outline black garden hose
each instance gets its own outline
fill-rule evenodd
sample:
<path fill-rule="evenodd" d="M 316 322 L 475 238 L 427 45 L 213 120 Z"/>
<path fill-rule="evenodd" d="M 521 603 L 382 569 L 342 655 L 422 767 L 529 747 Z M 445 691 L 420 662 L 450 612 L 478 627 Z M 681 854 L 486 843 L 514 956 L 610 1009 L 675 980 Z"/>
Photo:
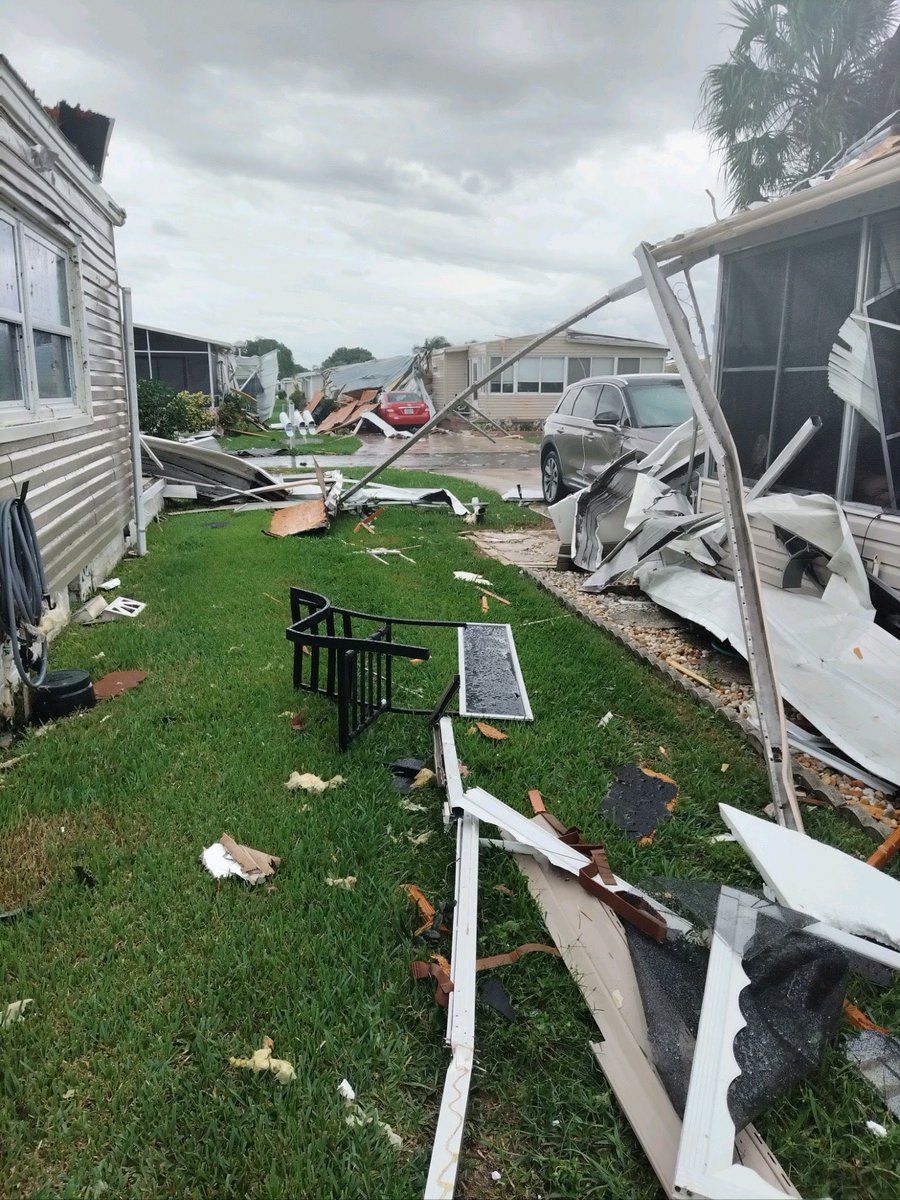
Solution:
<path fill-rule="evenodd" d="M 31 688 L 38 688 L 44 680 L 47 667 L 48 648 L 47 637 L 37 632 L 43 613 L 47 587 L 35 528 L 23 494 L 20 498 L 0 501 L 0 634 L 10 639 L 15 666 L 24 683 Z M 23 659 L 26 655 L 31 661 L 30 668 L 25 666 Z M 36 639 L 38 643 L 36 656 L 31 646 Z"/>

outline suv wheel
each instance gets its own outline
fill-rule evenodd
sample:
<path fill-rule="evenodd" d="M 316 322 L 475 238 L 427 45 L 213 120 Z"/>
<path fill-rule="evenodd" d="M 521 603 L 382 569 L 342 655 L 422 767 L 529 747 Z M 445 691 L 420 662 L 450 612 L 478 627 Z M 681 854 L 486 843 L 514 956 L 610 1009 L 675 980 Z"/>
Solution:
<path fill-rule="evenodd" d="M 569 492 L 563 481 L 561 464 L 556 450 L 551 448 L 547 451 L 542 464 L 542 489 L 546 504 L 552 504 L 563 498 Z"/>

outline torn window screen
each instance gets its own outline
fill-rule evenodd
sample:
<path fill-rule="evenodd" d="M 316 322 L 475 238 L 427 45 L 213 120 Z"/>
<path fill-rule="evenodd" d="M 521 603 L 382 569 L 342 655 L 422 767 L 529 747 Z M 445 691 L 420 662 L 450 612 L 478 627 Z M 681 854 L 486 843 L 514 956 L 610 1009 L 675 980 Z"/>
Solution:
<path fill-rule="evenodd" d="M 734 436 L 746 482 L 757 480 L 809 415 L 821 416 L 824 423 L 813 444 L 801 452 L 782 477 L 777 490 L 791 489 L 836 492 L 844 406 L 827 388 L 827 362 L 838 331 L 854 306 L 861 224 L 789 241 L 781 247 L 751 251 L 723 262 L 725 307 L 721 402 Z"/>

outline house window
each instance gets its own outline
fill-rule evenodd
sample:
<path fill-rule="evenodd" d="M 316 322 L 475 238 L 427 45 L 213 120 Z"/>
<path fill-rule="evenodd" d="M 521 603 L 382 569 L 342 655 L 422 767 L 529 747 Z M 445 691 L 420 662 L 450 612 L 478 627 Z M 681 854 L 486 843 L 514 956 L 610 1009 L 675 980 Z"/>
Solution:
<path fill-rule="evenodd" d="M 654 358 L 646 358 L 642 357 L 640 361 L 640 367 L 641 373 L 663 373 L 664 369 L 665 361 L 664 357 Z"/>
<path fill-rule="evenodd" d="M 640 373 L 641 361 L 639 357 L 619 357 L 617 361 L 617 374 L 622 375 L 636 374 Z"/>
<path fill-rule="evenodd" d="M 588 357 L 569 357 L 567 360 L 567 383 L 572 384 L 591 376 L 591 359 Z"/>
<path fill-rule="evenodd" d="M 541 362 L 540 357 L 533 356 L 522 358 L 517 365 L 517 392 L 522 393 L 536 393 L 540 391 L 540 370 Z"/>
<path fill-rule="evenodd" d="M 561 357 L 541 357 L 541 371 L 540 392 L 551 394 L 560 394 L 564 389 L 564 379 L 565 359 Z"/>
<path fill-rule="evenodd" d="M 510 367 L 503 372 L 500 376 L 491 380 L 490 385 L 490 391 L 493 393 L 504 393 L 511 394 L 515 391 L 514 380 L 514 367 Z M 490 359 L 490 367 L 492 371 L 501 364 L 502 358 L 498 356 L 492 356 Z"/>
<path fill-rule="evenodd" d="M 11 215 L 0 213 L 0 422 L 6 426 L 76 414 L 78 403 L 87 404 L 84 385 L 80 386 L 75 366 L 73 311 L 74 279 L 77 273 L 77 261 L 71 249 L 61 247 Z"/>
<path fill-rule="evenodd" d="M 615 359 L 612 357 L 592 357 L 591 362 L 591 376 L 602 376 L 615 374 Z"/>

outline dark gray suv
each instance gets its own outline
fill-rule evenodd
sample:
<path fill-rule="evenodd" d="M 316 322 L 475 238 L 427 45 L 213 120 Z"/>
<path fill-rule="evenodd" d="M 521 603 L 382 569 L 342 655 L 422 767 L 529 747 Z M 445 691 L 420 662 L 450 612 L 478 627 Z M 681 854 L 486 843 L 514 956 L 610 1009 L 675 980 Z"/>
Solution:
<path fill-rule="evenodd" d="M 568 387 L 555 410 L 546 420 L 540 451 L 543 494 L 547 503 L 554 503 L 570 492 L 586 486 L 622 454 L 637 449 L 639 457 L 646 455 L 674 428 L 692 417 L 692 407 L 680 377 L 674 374 L 645 374 L 639 375 L 590 377 Z"/>

